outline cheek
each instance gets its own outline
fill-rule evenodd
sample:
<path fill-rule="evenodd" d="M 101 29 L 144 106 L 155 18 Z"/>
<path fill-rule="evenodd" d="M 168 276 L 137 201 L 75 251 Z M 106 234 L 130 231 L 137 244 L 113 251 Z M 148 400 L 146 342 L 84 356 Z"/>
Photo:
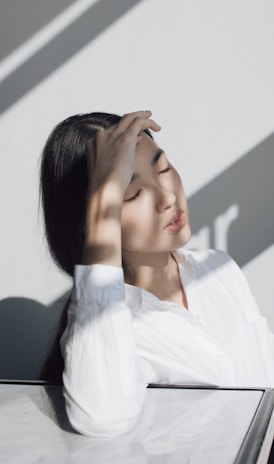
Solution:
<path fill-rule="evenodd" d="M 155 235 L 153 220 L 153 216 L 151 213 L 151 209 L 145 203 L 139 202 L 132 205 L 127 205 L 122 211 L 121 226 L 122 224 L 122 247 L 126 249 L 133 249 L 142 248 L 144 244 L 148 244 L 152 240 Z"/>

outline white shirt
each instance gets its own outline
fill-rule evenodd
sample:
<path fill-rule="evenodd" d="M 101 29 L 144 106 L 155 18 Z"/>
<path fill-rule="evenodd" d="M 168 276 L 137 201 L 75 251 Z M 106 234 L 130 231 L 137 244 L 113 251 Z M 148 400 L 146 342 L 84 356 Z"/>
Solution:
<path fill-rule="evenodd" d="M 76 266 L 73 295 L 68 315 L 68 325 L 60 342 L 65 362 L 63 378 L 67 413 L 73 428 L 86 435 L 109 436 L 127 431 L 136 423 L 142 409 L 147 385 L 151 383 L 176 384 L 206 384 L 239 387 L 274 387 L 274 336 L 270 333 L 265 319 L 261 316 L 242 272 L 233 260 L 225 253 L 211 250 L 200 252 L 185 251 L 181 249 L 174 253 L 188 302 L 188 310 L 181 305 L 171 302 L 162 301 L 147 291 L 124 283 L 123 269 L 102 265 Z"/>

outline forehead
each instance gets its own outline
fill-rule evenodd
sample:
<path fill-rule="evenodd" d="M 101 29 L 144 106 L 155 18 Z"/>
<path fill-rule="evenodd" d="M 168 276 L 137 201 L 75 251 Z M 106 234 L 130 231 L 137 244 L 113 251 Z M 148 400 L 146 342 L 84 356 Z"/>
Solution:
<path fill-rule="evenodd" d="M 145 162 L 145 161 L 150 162 L 156 152 L 159 148 L 155 141 L 149 137 L 146 133 L 142 132 L 141 136 L 141 140 L 138 143 L 136 147 L 135 161 L 138 162 L 138 160 Z"/>

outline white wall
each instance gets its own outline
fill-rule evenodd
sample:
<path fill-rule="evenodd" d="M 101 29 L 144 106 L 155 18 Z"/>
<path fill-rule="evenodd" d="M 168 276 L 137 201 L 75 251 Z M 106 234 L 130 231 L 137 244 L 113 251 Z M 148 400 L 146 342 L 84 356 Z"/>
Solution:
<path fill-rule="evenodd" d="M 273 55 L 274 33 L 274 3 L 269 0 L 224 0 L 217 2 L 213 0 L 143 0 L 17 101 L 2 114 L 0 122 L 1 170 L 0 192 L 1 224 L 0 254 L 1 258 L 1 298 L 16 297 L 27 297 L 48 305 L 61 295 L 71 283 L 56 270 L 47 254 L 38 207 L 38 175 L 40 154 L 48 134 L 55 124 L 71 114 L 95 110 L 122 113 L 138 109 L 152 109 L 154 117 L 164 128 L 156 138 L 181 173 L 187 193 L 190 198 L 217 179 L 240 161 L 251 159 L 253 149 L 274 132 L 274 66 Z M 267 236 L 267 247 L 254 256 L 254 238 L 250 245 L 250 260 L 244 264 L 244 269 L 263 312 L 274 332 L 274 318 L 272 309 L 274 245 L 269 242 L 269 232 Z M 265 199 L 264 219 L 273 221 L 273 185 L 268 184 Z M 252 213 L 252 227 L 259 243 L 262 224 L 256 221 L 257 210 Z M 231 221 L 238 221 L 242 213 L 235 204 Z M 44 40 L 50 40 L 53 23 L 44 28 Z M 96 2 L 80 1 L 73 4 L 84 9 Z M 224 201 L 226 193 L 221 188 L 215 193 L 220 202 Z M 14 61 L 25 58 L 23 48 L 13 55 Z M 227 247 L 220 230 L 217 235 L 217 243 Z M 206 235 L 200 234 L 200 244 L 208 244 Z M 251 183 L 263 182 L 262 175 L 258 180 L 254 172 Z M 32 43 L 39 49 L 39 36 L 35 36 Z M 7 60 L 0 63 L 0 73 L 7 64 Z M 243 181 L 241 195 L 245 195 L 246 185 Z M 64 12 L 73 15 L 77 9 Z M 194 213 L 199 216 L 199 206 Z M 58 19 L 62 23 L 62 14 Z"/>

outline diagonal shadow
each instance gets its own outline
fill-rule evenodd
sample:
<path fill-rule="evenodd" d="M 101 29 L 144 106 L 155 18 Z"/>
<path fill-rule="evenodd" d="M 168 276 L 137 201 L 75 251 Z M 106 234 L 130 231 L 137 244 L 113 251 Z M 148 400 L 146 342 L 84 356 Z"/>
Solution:
<path fill-rule="evenodd" d="M 109 27 L 129 10 L 143 0 L 104 0 L 100 0 L 93 5 L 56 37 L 20 66 L 11 74 L 4 79 L 0 85 L 0 113 L 2 113 L 69 59 L 78 52 L 88 43 Z"/>
<path fill-rule="evenodd" d="M 26 0 L 22 1 L 14 0 L 1 0 L 0 5 L 0 62 L 11 54 L 22 44 L 28 40 L 41 29 L 43 28 L 69 7 L 77 2 L 79 0 L 48 0 L 45 2 L 34 0 Z"/>
<path fill-rule="evenodd" d="M 190 220 L 193 235 L 197 234 L 205 227 L 208 231 L 208 242 L 205 247 L 218 248 L 218 231 L 216 225 L 233 206 L 237 207 L 238 215 L 227 226 L 225 232 L 228 252 L 237 262 L 242 267 L 274 243 L 274 184 L 273 180 L 274 166 L 274 133 L 273 133 L 209 183 L 195 194 L 189 198 Z"/>

